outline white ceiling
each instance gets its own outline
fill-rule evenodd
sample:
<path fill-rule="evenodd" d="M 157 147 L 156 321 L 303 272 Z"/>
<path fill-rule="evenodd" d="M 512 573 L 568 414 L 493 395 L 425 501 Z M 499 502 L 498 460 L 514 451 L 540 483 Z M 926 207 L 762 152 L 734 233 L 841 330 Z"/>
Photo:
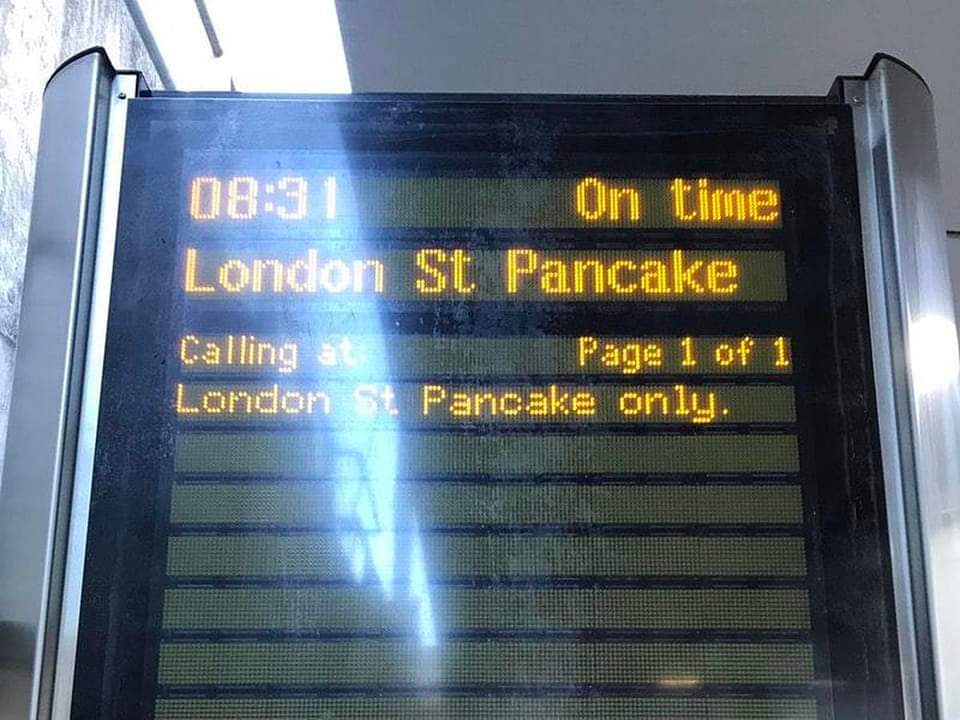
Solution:
<path fill-rule="evenodd" d="M 861 75 L 875 52 L 884 51 L 902 58 L 920 71 L 932 88 L 936 98 L 948 223 L 951 228 L 960 228 L 960 0 L 571 0 L 338 0 L 338 12 L 354 92 L 370 91 L 677 93 L 825 94 L 836 75 Z"/>

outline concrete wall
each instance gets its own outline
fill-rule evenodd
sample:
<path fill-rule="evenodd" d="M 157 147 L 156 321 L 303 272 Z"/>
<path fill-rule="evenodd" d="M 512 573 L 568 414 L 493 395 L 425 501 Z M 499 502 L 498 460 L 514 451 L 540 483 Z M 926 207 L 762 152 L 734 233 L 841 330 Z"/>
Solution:
<path fill-rule="evenodd" d="M 41 114 L 42 93 L 47 79 L 62 61 L 88 47 L 98 45 L 105 47 L 116 66 L 144 70 L 151 87 L 159 87 L 153 67 L 122 0 L 0 0 L 0 448 L 5 437 L 16 342 L 20 299 Z"/>

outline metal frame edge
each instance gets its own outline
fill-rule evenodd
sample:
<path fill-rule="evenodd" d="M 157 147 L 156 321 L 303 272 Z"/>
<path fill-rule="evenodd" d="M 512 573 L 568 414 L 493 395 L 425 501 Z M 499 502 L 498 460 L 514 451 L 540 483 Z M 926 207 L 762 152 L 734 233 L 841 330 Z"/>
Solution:
<path fill-rule="evenodd" d="M 960 617 L 949 610 L 960 594 L 960 483 L 955 476 L 960 465 L 960 386 L 953 301 L 947 262 L 933 103 L 930 91 L 919 75 L 892 57 L 877 57 L 865 78 L 841 80 L 845 98 L 854 111 L 868 294 L 899 639 L 905 716 L 909 720 L 952 720 L 960 716 Z M 945 348 L 942 377 L 932 377 L 926 359 Z"/>
<path fill-rule="evenodd" d="M 101 397 L 103 363 L 119 211 L 119 196 L 124 152 L 128 101 L 137 96 L 138 75 L 121 73 L 112 82 L 104 167 L 100 195 L 100 209 L 92 292 L 86 339 L 86 352 L 70 515 L 66 555 L 65 580 L 60 613 L 51 716 L 55 718 L 69 718 L 71 709 L 79 624 L 81 594 L 96 439 Z"/>
<path fill-rule="evenodd" d="M 873 136 L 866 102 L 867 84 L 864 79 L 843 79 L 842 86 L 847 103 L 851 106 L 854 124 L 863 246 L 877 408 L 878 427 L 881 440 L 881 458 L 884 480 L 895 606 L 905 717 L 909 720 L 922 720 L 921 697 L 918 680 L 913 598 L 910 574 L 910 558 L 902 476 L 896 399 L 894 394 L 893 337 L 888 316 L 890 312 L 880 228 L 880 214 L 876 175 L 873 159 Z"/>
<path fill-rule="evenodd" d="M 21 325 L 12 393 L 3 482 L 0 486 L 0 648 L 0 672 L 9 682 L 0 681 L 0 705 L 9 718 L 49 718 L 65 556 L 66 518 L 71 496 L 89 303 L 107 125 L 106 101 L 115 72 L 104 52 L 88 52 L 58 69 L 45 91 L 21 312 Z"/>

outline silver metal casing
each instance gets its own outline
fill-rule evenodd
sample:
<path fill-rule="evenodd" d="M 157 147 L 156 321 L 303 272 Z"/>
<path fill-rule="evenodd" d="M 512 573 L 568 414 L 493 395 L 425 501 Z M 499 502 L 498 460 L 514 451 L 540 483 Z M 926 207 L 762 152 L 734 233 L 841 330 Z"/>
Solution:
<path fill-rule="evenodd" d="M 863 79 L 842 79 L 840 88 L 854 115 L 869 307 L 900 644 L 906 718 L 949 720 L 960 718 L 960 599 L 960 384 L 954 304 L 949 275 L 932 95 L 918 74 L 892 57 L 878 56 Z"/>
<path fill-rule="evenodd" d="M 71 508 L 79 445 L 93 443 L 95 426 L 80 425 L 82 404 L 96 403 L 83 372 L 90 353 L 88 334 L 97 253 L 101 251 L 101 195 L 106 167 L 108 130 L 116 121 L 117 109 L 111 102 L 121 84 L 136 92 L 137 74 L 117 75 L 103 51 L 98 49 L 73 58 L 54 74 L 45 92 L 22 304 L 16 369 L 14 375 L 3 479 L 0 489 L 0 719 L 67 717 L 51 709 L 62 598 L 75 594 L 79 599 L 80 577 L 65 578 L 67 535 L 72 523 Z M 119 173 L 119 154 L 110 156 Z"/>

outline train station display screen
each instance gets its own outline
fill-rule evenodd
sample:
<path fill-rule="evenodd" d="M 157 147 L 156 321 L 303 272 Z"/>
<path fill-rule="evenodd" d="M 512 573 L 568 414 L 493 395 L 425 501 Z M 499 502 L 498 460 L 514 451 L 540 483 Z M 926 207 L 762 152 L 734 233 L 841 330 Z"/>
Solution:
<path fill-rule="evenodd" d="M 82 602 L 73 717 L 173 720 L 486 719 L 819 720 L 896 717 L 897 670 L 851 128 L 846 108 L 822 102 L 713 104 L 619 99 L 499 98 L 388 98 L 293 100 L 162 95 L 130 102 Z"/>

